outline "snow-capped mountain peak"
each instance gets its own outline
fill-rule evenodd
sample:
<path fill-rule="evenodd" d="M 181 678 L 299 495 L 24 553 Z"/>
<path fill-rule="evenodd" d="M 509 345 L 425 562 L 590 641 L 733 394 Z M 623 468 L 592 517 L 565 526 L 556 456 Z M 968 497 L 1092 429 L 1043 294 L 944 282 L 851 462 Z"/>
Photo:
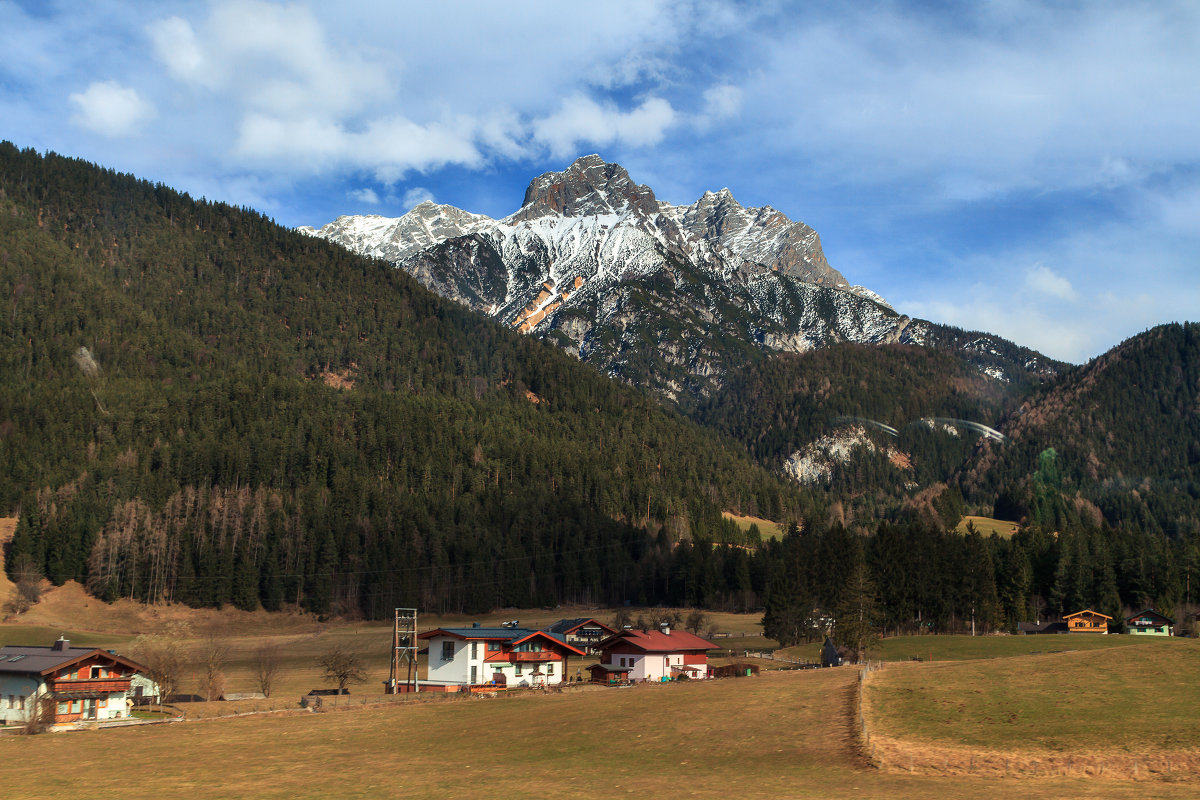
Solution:
<path fill-rule="evenodd" d="M 834 340 L 874 342 L 919 337 L 922 327 L 897 314 L 869 290 L 853 287 L 826 260 L 816 231 L 769 206 L 743 208 L 728 188 L 706 193 L 689 206 L 660 202 L 648 186 L 637 184 L 623 167 L 589 154 L 560 171 L 542 174 L 531 180 L 520 209 L 500 221 L 427 201 L 400 217 L 341 217 L 318 230 L 304 229 L 361 253 L 391 260 L 437 292 L 475 308 L 525 332 L 556 332 L 555 339 L 568 350 L 626 381 L 648 383 L 668 397 L 708 393 L 736 356 L 727 343 L 740 340 L 753 349 L 803 351 Z M 652 358 L 639 353 L 647 347 L 656 348 Z"/>

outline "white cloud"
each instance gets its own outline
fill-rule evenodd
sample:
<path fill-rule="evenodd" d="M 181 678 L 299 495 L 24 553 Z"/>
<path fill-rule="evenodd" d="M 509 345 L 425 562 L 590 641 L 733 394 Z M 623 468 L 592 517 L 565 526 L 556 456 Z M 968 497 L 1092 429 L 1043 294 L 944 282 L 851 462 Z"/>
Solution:
<path fill-rule="evenodd" d="M 348 192 L 348 195 L 354 200 L 371 205 L 376 205 L 380 203 L 380 198 L 374 189 L 369 187 L 364 187 Z"/>
<path fill-rule="evenodd" d="M 166 19 L 154 21 L 147 25 L 147 31 L 151 38 L 158 58 L 166 65 L 170 74 L 175 78 L 189 82 L 206 83 L 213 75 L 214 65 L 210 65 L 190 23 L 186 20 L 179 17 L 171 17 Z"/>
<path fill-rule="evenodd" d="M 432 192 L 428 188 L 418 186 L 410 188 L 406 191 L 401 201 L 401 206 L 408 210 L 423 202 L 435 202 L 435 198 Z"/>
<path fill-rule="evenodd" d="M 734 116 L 741 110 L 743 93 L 741 89 L 735 86 L 725 84 L 709 88 L 704 92 L 705 110 L 706 116 L 719 119 Z"/>
<path fill-rule="evenodd" d="M 1035 292 L 1063 300 L 1072 301 L 1078 296 L 1070 281 L 1043 265 L 1039 264 L 1030 268 L 1026 273 L 1025 281 L 1027 287 Z"/>
<path fill-rule="evenodd" d="M 114 81 L 93 82 L 84 92 L 70 94 L 69 99 L 77 110 L 71 121 L 82 127 L 108 137 L 123 137 L 131 135 L 147 120 L 154 115 L 154 107 L 141 97 L 136 90 L 121 85 Z"/>
<path fill-rule="evenodd" d="M 676 122 L 677 114 L 667 101 L 656 97 L 648 98 L 639 106 L 629 111 L 622 111 L 613 104 L 602 104 L 581 94 L 576 94 L 563 100 L 559 109 L 549 116 L 536 120 L 533 124 L 534 137 L 548 145 L 552 156 L 561 158 L 573 156 L 580 145 L 608 145 L 618 142 L 629 145 L 655 145 L 662 141 L 666 130 Z"/>

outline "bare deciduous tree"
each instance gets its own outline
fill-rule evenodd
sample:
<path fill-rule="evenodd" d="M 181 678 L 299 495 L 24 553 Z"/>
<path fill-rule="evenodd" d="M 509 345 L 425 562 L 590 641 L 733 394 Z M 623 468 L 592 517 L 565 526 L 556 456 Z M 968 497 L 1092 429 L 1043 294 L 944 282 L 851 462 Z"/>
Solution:
<path fill-rule="evenodd" d="M 695 634 L 699 634 L 703 630 L 710 626 L 712 622 L 711 617 L 703 611 L 697 609 L 690 611 L 686 619 L 685 628 Z"/>
<path fill-rule="evenodd" d="M 27 611 L 41 599 L 43 577 L 30 556 L 25 553 L 21 553 L 14 559 L 12 572 L 14 583 L 14 589 L 10 598 L 5 605 L 5 610 L 9 613 L 18 615 Z"/>
<path fill-rule="evenodd" d="M 215 632 L 211 632 L 204 640 L 201 647 L 201 657 L 199 661 L 203 671 L 201 678 L 201 683 L 205 691 L 206 700 L 211 701 L 219 699 L 223 695 L 225 681 L 224 668 L 228 660 L 230 648 L 227 639 Z"/>
<path fill-rule="evenodd" d="M 343 692 L 348 683 L 361 683 L 366 681 L 367 677 L 366 671 L 362 661 L 361 655 L 338 644 L 333 644 L 317 658 L 317 665 L 323 669 L 322 679 L 336 683 L 339 692 Z"/>
<path fill-rule="evenodd" d="M 135 640 L 133 650 L 138 660 L 145 669 L 146 676 L 155 683 L 158 689 L 159 705 L 160 711 L 164 701 L 177 693 L 187 662 L 184 645 L 189 630 L 185 623 L 176 622 L 167 624 L 161 632 L 154 634 L 144 634 Z"/>
<path fill-rule="evenodd" d="M 255 674 L 259 688 L 265 697 L 269 697 L 281 667 L 280 650 L 279 645 L 272 643 L 265 643 L 257 648 L 255 655 Z"/>

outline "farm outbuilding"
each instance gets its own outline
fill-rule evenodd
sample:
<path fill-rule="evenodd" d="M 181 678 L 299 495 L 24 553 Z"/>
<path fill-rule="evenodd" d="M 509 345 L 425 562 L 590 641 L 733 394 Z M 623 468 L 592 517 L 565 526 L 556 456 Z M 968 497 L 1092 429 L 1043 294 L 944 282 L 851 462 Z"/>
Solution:
<path fill-rule="evenodd" d="M 743 662 L 737 663 L 710 667 L 709 671 L 710 677 L 717 678 L 740 677 L 745 677 L 758 676 L 760 672 L 760 665 Z"/>
<path fill-rule="evenodd" d="M 626 684 L 630 682 L 630 667 L 604 664 L 594 664 L 588 668 L 591 683 L 597 684 L 612 685 Z"/>

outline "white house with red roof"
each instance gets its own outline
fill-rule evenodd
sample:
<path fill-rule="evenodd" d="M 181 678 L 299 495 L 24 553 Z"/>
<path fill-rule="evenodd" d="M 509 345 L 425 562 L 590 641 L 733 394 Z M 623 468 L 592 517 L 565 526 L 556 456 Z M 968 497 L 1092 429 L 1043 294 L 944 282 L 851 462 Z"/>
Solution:
<path fill-rule="evenodd" d="M 482 627 L 477 625 L 469 628 L 439 628 L 420 634 L 418 638 L 428 642 L 427 681 L 422 683 L 422 692 L 428 684 L 456 686 L 542 686 L 562 683 L 567 678 L 569 657 L 585 655 L 584 651 L 567 642 L 562 634 L 520 628 L 513 625 L 497 627 Z"/>
<path fill-rule="evenodd" d="M 659 630 L 646 630 L 626 629 L 599 643 L 602 666 L 629 670 L 629 679 L 633 681 L 663 681 L 682 677 L 700 679 L 708 678 L 707 651 L 719 648 L 714 643 L 688 632 L 673 630 L 665 625 Z"/>

